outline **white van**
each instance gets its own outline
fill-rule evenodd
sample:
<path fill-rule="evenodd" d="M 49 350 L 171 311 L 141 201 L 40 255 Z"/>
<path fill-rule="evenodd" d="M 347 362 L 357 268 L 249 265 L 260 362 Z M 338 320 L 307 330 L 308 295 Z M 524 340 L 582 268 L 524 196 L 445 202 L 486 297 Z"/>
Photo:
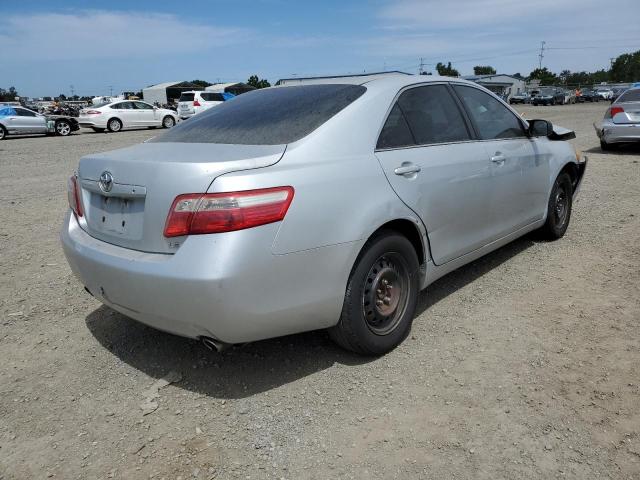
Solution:
<path fill-rule="evenodd" d="M 220 104 L 234 96 L 233 94 L 202 91 L 186 91 L 181 94 L 178 103 L 178 114 L 180 118 L 184 120 L 196 114 L 206 110 L 212 107 Z"/>

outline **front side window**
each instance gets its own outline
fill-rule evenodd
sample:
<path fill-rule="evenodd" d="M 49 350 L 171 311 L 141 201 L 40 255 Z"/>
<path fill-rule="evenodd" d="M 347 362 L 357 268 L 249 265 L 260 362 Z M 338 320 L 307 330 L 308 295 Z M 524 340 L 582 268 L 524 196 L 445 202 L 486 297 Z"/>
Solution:
<path fill-rule="evenodd" d="M 152 106 L 143 102 L 133 102 L 135 106 L 136 109 L 143 110 L 152 110 L 153 108 Z"/>
<path fill-rule="evenodd" d="M 18 116 L 27 117 L 35 117 L 36 115 L 36 113 L 25 109 L 20 108 L 16 108 L 18 109 L 15 109 Z"/>
<path fill-rule="evenodd" d="M 454 85 L 454 89 L 461 99 L 469 115 L 477 128 L 480 138 L 485 140 L 515 138 L 526 136 L 523 125 L 516 116 L 505 106 L 496 99 L 484 92 L 476 88 L 462 85 Z"/>

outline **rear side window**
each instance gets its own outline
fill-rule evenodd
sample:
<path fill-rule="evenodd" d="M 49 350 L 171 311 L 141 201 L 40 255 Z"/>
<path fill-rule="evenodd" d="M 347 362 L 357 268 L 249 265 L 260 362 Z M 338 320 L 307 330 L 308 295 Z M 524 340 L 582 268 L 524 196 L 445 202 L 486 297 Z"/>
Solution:
<path fill-rule="evenodd" d="M 182 93 L 179 99 L 179 102 L 188 101 L 193 101 L 194 99 L 194 93 Z"/>
<path fill-rule="evenodd" d="M 462 115 L 454 99 L 445 85 L 433 85 L 413 88 L 404 92 L 398 99 L 398 103 L 406 118 L 417 144 L 422 145 L 463 141 L 470 139 L 470 135 Z"/>
<path fill-rule="evenodd" d="M 309 134 L 357 99 L 366 91 L 365 87 L 358 85 L 329 84 L 269 88 L 251 91 L 206 111 L 160 135 L 151 141 L 157 142 L 208 143 L 254 145 L 280 145 L 294 142 Z"/>
<path fill-rule="evenodd" d="M 112 105 L 110 108 L 113 109 L 123 110 L 124 109 L 132 109 L 133 107 L 131 102 L 123 102 Z"/>
<path fill-rule="evenodd" d="M 415 141 L 400 107 L 396 102 L 390 113 L 380 134 L 376 147 L 378 149 L 397 148 L 415 145 Z"/>
<path fill-rule="evenodd" d="M 476 88 L 460 85 L 454 85 L 454 89 L 461 99 L 477 129 L 481 139 L 487 140 L 492 139 L 502 139 L 523 137 L 526 136 L 522 124 L 514 114 L 501 103 L 490 95 Z"/>
<path fill-rule="evenodd" d="M 202 93 L 200 94 L 201 98 L 205 101 L 217 101 L 221 102 L 225 100 L 221 93 L 216 93 L 208 92 L 206 93 Z"/>
<path fill-rule="evenodd" d="M 635 102 L 640 101 L 640 89 L 632 89 L 634 90 L 629 90 L 623 93 L 616 101 L 616 103 L 629 102 Z"/>

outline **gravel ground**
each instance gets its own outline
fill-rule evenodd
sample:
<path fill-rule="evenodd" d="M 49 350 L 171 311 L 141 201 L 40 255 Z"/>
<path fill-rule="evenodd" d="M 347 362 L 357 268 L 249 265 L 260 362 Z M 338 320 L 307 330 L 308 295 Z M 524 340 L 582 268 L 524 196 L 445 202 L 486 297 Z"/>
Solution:
<path fill-rule="evenodd" d="M 603 154 L 591 125 L 608 107 L 604 103 L 549 107 L 519 107 L 528 118 L 545 118 L 577 131 L 575 144 L 591 158 L 567 236 L 555 243 L 539 242 L 529 235 L 440 280 L 422 293 L 412 334 L 402 346 L 380 359 L 362 358 L 335 348 L 322 331 L 254 343 L 217 355 L 195 342 L 152 330 L 106 308 L 85 293 L 68 268 L 57 237 L 66 207 L 66 179 L 82 155 L 142 142 L 156 133 L 148 130 L 113 134 L 80 133 L 67 138 L 25 138 L 0 141 L 0 479 L 44 478 L 287 479 L 457 478 L 462 479 L 640 478 L 640 347 L 638 329 L 640 314 L 640 148 Z"/>

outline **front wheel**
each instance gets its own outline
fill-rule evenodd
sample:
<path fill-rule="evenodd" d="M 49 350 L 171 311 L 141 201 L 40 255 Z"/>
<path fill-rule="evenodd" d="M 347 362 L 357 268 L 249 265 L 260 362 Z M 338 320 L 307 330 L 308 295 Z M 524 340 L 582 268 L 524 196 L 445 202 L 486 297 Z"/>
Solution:
<path fill-rule="evenodd" d="M 5 129 L 1 124 L 0 127 L 0 140 L 3 140 L 7 135 L 7 133 Z"/>
<path fill-rule="evenodd" d="M 545 224 L 541 227 L 540 231 L 544 238 L 551 240 L 555 240 L 563 237 L 568 227 L 571 215 L 572 207 L 573 189 L 570 176 L 566 173 L 561 173 L 554 183 L 548 203 L 547 218 Z"/>
<path fill-rule="evenodd" d="M 348 281 L 342 313 L 338 324 L 329 330 L 330 337 L 343 348 L 365 355 L 380 355 L 390 351 L 402 342 L 409 333 L 414 316 L 419 288 L 419 266 L 418 257 L 412 244 L 407 238 L 393 231 L 382 231 L 367 242 L 355 263 Z"/>
<path fill-rule="evenodd" d="M 170 128 L 174 126 L 175 124 L 175 119 L 172 117 L 168 115 L 164 117 L 162 124 L 163 128 Z"/>
<path fill-rule="evenodd" d="M 62 136 L 66 136 L 70 135 L 71 131 L 71 126 L 69 122 L 65 120 L 58 120 L 55 124 L 55 131 L 57 135 Z"/>

